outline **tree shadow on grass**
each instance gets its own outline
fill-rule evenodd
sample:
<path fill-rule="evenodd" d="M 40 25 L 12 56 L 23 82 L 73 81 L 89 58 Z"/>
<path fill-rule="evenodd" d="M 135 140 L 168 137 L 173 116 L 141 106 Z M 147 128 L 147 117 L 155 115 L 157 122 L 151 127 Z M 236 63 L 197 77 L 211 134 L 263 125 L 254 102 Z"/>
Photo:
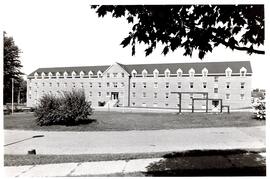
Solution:
<path fill-rule="evenodd" d="M 164 159 L 160 160 L 161 161 L 155 163 L 151 163 L 147 168 L 146 176 L 266 176 L 266 170 L 265 159 L 260 155 L 256 152 L 250 152 L 243 150 L 208 150 L 204 151 L 200 150 L 192 150 L 194 151 L 180 152 L 175 152 L 164 155 Z"/>

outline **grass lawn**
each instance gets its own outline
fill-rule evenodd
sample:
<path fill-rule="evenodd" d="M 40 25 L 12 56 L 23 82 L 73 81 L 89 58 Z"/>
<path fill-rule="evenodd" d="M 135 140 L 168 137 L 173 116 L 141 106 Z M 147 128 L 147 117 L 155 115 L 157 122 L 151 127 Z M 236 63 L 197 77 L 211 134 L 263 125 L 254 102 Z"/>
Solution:
<path fill-rule="evenodd" d="M 48 126 L 40 126 L 36 125 L 35 120 L 33 113 L 23 113 L 11 115 L 4 115 L 4 129 L 36 130 L 53 131 L 116 131 L 139 130 L 148 130 L 171 129 L 194 128 L 222 127 L 241 127 L 258 126 L 265 125 L 265 121 L 261 121 L 253 119 L 251 112 L 233 112 L 229 114 L 225 113 L 221 114 L 191 113 L 184 113 L 180 115 L 171 113 L 167 114 L 163 113 L 130 113 L 108 112 L 96 112 L 90 117 L 95 121 L 89 124 L 85 124 L 74 126 L 62 126 L 58 125 Z"/>

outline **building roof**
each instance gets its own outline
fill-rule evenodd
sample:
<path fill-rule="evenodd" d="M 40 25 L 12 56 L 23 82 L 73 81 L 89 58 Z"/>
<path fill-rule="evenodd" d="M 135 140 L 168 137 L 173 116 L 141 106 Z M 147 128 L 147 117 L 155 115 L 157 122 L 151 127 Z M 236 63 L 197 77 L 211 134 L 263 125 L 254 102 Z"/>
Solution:
<path fill-rule="evenodd" d="M 247 72 L 248 73 L 252 73 L 252 71 L 250 61 L 227 61 L 225 62 L 205 62 L 183 63 L 173 63 L 151 64 L 132 64 L 126 65 L 118 63 L 117 64 L 119 65 L 130 74 L 134 68 L 138 72 L 136 73 L 140 73 L 145 69 L 149 73 L 153 73 L 153 72 L 156 68 L 160 73 L 164 73 L 165 70 L 168 69 L 173 73 L 175 74 L 178 69 L 180 68 L 184 74 L 187 74 L 192 67 L 195 71 L 195 73 L 201 73 L 204 68 L 208 69 L 208 73 L 222 73 L 224 74 L 226 69 L 229 67 L 232 71 L 232 73 L 239 73 L 242 67 L 246 68 Z M 86 75 L 90 71 L 92 71 L 95 75 L 99 70 L 102 72 L 107 71 L 105 70 L 111 66 L 108 65 L 104 65 L 106 66 L 92 66 L 70 67 L 64 67 L 44 68 L 40 68 L 28 75 L 33 77 L 36 72 L 40 75 L 43 72 L 47 75 L 50 71 L 54 76 L 56 72 L 62 73 L 61 74 L 65 72 L 65 71 L 70 74 L 74 71 L 78 74 L 83 70 Z"/>

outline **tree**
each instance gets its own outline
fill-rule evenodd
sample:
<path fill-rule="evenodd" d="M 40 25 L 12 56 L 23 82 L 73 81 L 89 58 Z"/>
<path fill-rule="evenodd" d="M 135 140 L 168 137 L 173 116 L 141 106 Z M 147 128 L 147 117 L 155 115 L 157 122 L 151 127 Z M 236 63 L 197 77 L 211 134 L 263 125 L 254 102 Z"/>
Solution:
<path fill-rule="evenodd" d="M 23 80 L 21 76 L 19 76 L 24 74 L 19 70 L 22 66 L 20 60 L 19 61 L 21 51 L 15 43 L 12 37 L 8 37 L 4 31 L 3 37 L 4 35 L 4 82 L 3 89 L 4 94 L 3 96 L 4 104 L 12 102 L 11 101 L 12 81 L 12 77 L 14 80 L 14 94 L 16 94 L 13 99 L 16 99 L 18 94 L 19 87 Z"/>
<path fill-rule="evenodd" d="M 204 57 L 206 53 L 210 52 L 219 45 L 223 45 L 233 50 L 245 51 L 249 54 L 255 53 L 258 54 L 264 54 L 265 52 L 257 48 L 264 44 L 264 5 L 131 5 L 127 6 L 119 5 L 106 5 L 100 6 L 94 5 L 90 7 L 95 9 L 99 17 L 103 17 L 109 13 L 115 18 L 125 17 L 128 22 L 133 24 L 128 36 L 120 43 L 124 47 L 130 45 L 132 48 L 132 55 L 135 55 L 136 44 L 141 43 L 146 44 L 145 55 L 151 54 L 158 44 L 163 44 L 163 50 L 162 52 L 165 56 L 169 51 L 174 51 L 179 48 L 184 48 L 185 52 L 184 55 L 192 56 L 193 50 L 198 50 L 200 60 Z"/>

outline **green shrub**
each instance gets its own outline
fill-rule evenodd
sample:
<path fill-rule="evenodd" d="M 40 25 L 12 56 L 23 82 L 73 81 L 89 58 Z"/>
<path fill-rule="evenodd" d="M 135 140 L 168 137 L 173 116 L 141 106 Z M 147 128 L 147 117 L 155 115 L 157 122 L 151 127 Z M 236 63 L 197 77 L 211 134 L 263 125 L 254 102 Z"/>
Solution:
<path fill-rule="evenodd" d="M 71 92 L 63 92 L 63 95 L 61 97 L 57 97 L 53 95 L 46 94 L 40 99 L 39 104 L 35 111 L 35 115 L 37 118 L 36 120 L 38 125 L 42 126 L 43 125 L 74 125 L 91 122 L 90 116 L 92 113 L 91 103 L 87 102 L 83 91 L 75 91 L 75 90 Z"/>

